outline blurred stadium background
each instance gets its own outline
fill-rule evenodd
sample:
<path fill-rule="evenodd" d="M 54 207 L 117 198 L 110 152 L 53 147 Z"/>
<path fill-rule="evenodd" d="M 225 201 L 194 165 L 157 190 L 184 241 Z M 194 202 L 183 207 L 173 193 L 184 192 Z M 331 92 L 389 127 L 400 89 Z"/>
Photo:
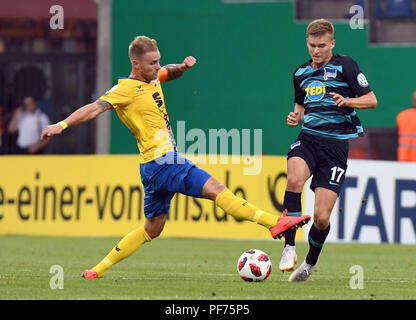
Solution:
<path fill-rule="evenodd" d="M 263 152 L 269 155 L 282 155 L 286 153 L 288 142 L 296 137 L 296 130 L 286 130 L 281 121 L 292 107 L 292 81 L 290 75 L 297 66 L 308 58 L 304 40 L 306 25 L 313 19 L 320 17 L 327 18 L 336 23 L 336 51 L 354 57 L 362 66 L 378 96 L 380 111 L 359 112 L 368 135 L 352 143 L 353 158 L 387 160 L 397 160 L 397 135 L 395 116 L 410 105 L 410 98 L 414 88 L 413 73 L 406 69 L 414 58 L 416 2 L 408 0 L 390 0 L 360 1 L 350 0 L 284 1 L 256 0 L 180 1 L 173 7 L 169 1 L 144 2 L 140 1 L 34 1 L 16 0 L 11 7 L 7 1 L 1 1 L 0 88 L 2 129 L 1 151 L 7 154 L 16 139 L 5 131 L 13 109 L 20 105 L 24 94 L 35 94 L 42 110 L 46 112 L 53 122 L 61 119 L 80 106 L 98 97 L 116 82 L 118 76 L 128 75 L 130 68 L 126 48 L 135 35 L 144 34 L 157 39 L 162 53 L 162 63 L 180 62 L 185 55 L 194 54 L 198 59 L 198 71 L 190 73 L 180 81 L 170 84 L 164 89 L 171 109 L 172 123 L 185 119 L 197 129 L 218 128 L 218 117 L 223 128 L 263 128 Z M 66 135 L 52 143 L 47 150 L 50 154 L 136 153 L 136 146 L 131 142 L 130 135 L 114 115 L 108 122 L 100 118 L 97 123 L 75 128 L 71 135 Z M 350 7 L 356 4 L 363 5 L 365 12 L 365 28 L 353 30 L 349 27 Z M 64 9 L 65 29 L 52 30 L 48 24 L 52 16 L 48 9 L 55 4 L 61 4 Z M 259 116 L 251 117 L 254 105 Z M 201 110 L 210 110 L 204 117 L 200 117 Z M 278 140 L 276 136 L 276 128 L 281 128 Z M 219 87 L 218 79 L 224 80 Z"/>
<path fill-rule="evenodd" d="M 412 0 L 281 0 L 180 0 L 124 1 L 98 0 L 0 0 L 0 235 L 121 236 L 143 222 L 142 203 L 143 197 L 136 158 L 138 152 L 134 138 L 118 119 L 115 112 L 107 112 L 92 122 L 71 128 L 51 142 L 40 156 L 13 155 L 18 134 L 8 131 L 9 122 L 25 96 L 32 95 L 37 99 L 39 109 L 54 123 L 61 120 L 78 108 L 96 99 L 115 84 L 119 76 L 128 76 L 130 69 L 127 47 L 134 37 L 142 34 L 157 39 L 162 57 L 161 64 L 180 63 L 188 54 L 198 58 L 197 66 L 178 80 L 163 86 L 168 111 L 176 138 L 178 121 L 185 121 L 187 131 L 198 127 L 209 137 L 209 129 L 262 129 L 261 173 L 254 176 L 243 175 L 241 164 L 201 164 L 236 192 L 263 208 L 277 214 L 282 211 L 286 172 L 285 153 L 299 131 L 287 128 L 285 117 L 293 108 L 292 71 L 309 58 L 305 42 L 307 25 L 313 19 L 326 18 L 334 22 L 336 45 L 334 52 L 351 56 L 359 63 L 378 99 L 377 109 L 358 112 L 367 135 L 351 142 L 347 179 L 331 220 L 332 228 L 329 240 L 333 242 L 416 244 L 416 163 L 397 161 L 398 137 L 396 119 L 398 113 L 410 107 L 412 93 L 416 90 L 414 64 L 416 53 L 416 1 Z M 177 196 L 173 201 L 165 237 L 201 237 L 267 239 L 267 234 L 259 228 L 227 218 L 208 202 Z M 365 17 L 363 29 L 352 29 L 350 8 L 354 5 L 363 6 Z M 64 28 L 53 30 L 50 26 L 52 5 L 60 5 L 64 11 Z M 310 213 L 313 207 L 313 194 L 305 187 L 304 211 Z M 183 146 L 184 151 L 195 142 L 189 138 Z M 415 250 L 412 245 L 407 252 L 414 257 Z M 304 239 L 305 232 L 298 233 L 298 239 Z M 225 153 L 232 153 L 230 144 Z"/>

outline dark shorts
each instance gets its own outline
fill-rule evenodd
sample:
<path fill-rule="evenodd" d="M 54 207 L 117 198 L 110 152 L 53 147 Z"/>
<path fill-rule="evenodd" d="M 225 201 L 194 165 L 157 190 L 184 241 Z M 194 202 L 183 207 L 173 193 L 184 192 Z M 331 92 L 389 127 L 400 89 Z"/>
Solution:
<path fill-rule="evenodd" d="M 140 174 L 145 193 L 144 204 L 144 213 L 147 218 L 151 218 L 163 214 L 169 214 L 170 202 L 175 193 L 180 193 L 193 197 L 202 198 L 202 189 L 205 183 L 211 176 L 210 174 L 196 166 L 194 163 L 174 152 L 170 152 L 161 157 L 149 162 L 140 164 Z"/>
<path fill-rule="evenodd" d="M 287 155 L 287 159 L 294 157 L 299 157 L 305 160 L 309 168 L 312 175 L 312 181 L 310 187 L 313 191 L 318 187 L 321 187 L 335 191 L 339 195 L 340 190 L 344 181 L 347 168 L 347 162 L 349 147 L 348 140 L 340 140 L 321 137 L 304 133 L 300 133 L 298 139 L 291 145 L 291 149 Z"/>

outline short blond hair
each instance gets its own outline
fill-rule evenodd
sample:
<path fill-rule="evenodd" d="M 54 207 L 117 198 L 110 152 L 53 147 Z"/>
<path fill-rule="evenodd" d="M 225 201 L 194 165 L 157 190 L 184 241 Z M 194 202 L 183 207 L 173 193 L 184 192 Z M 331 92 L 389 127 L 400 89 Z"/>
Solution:
<path fill-rule="evenodd" d="M 155 39 L 151 39 L 148 37 L 143 35 L 141 36 L 136 36 L 129 46 L 129 56 L 130 60 L 136 59 L 140 59 L 145 53 L 153 51 L 157 51 L 158 49 L 157 43 Z"/>
<path fill-rule="evenodd" d="M 308 25 L 307 30 L 307 36 L 316 36 L 318 37 L 327 34 L 327 33 L 331 35 L 333 39 L 334 33 L 334 28 L 333 24 L 329 21 L 325 19 L 318 19 L 313 21 Z"/>

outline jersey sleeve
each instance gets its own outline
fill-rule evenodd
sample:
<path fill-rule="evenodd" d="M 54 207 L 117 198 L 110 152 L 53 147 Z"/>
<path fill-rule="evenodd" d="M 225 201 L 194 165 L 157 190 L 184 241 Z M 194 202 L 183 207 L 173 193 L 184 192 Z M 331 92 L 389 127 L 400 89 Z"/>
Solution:
<path fill-rule="evenodd" d="M 159 69 L 158 75 L 158 79 L 161 83 L 166 81 L 168 76 L 168 70 L 165 68 L 163 67 Z"/>
<path fill-rule="evenodd" d="M 345 78 L 346 82 L 348 83 L 350 87 L 356 95 L 361 96 L 366 94 L 372 91 L 367 80 L 365 76 L 361 71 L 357 63 L 353 59 L 349 58 L 343 62 L 343 71 Z"/>
<path fill-rule="evenodd" d="M 115 108 L 119 107 L 123 107 L 129 104 L 131 100 L 131 98 L 129 94 L 123 90 L 117 85 L 113 87 L 98 99 L 103 100 L 109 103 Z"/>
<path fill-rule="evenodd" d="M 304 105 L 304 101 L 305 95 L 304 91 L 302 90 L 294 73 L 293 77 L 294 93 L 294 102 L 301 105 Z"/>

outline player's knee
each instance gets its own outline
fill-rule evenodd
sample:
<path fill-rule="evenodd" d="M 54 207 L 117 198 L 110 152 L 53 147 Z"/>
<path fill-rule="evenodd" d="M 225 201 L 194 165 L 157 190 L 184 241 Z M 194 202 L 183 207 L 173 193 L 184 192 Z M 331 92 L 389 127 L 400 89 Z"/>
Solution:
<path fill-rule="evenodd" d="M 153 239 L 158 237 L 161 233 L 163 231 L 164 225 L 159 226 L 155 226 L 153 225 L 151 226 L 145 226 L 145 230 L 149 237 Z"/>
<path fill-rule="evenodd" d="M 301 192 L 303 188 L 304 182 L 301 178 L 296 176 L 297 175 L 289 175 L 287 179 L 287 189 L 291 191 L 300 192 Z"/>
<path fill-rule="evenodd" d="M 167 215 L 161 215 L 155 218 L 147 219 L 145 223 L 144 228 L 149 237 L 153 239 L 158 237 L 160 235 L 164 228 L 165 222 L 166 224 Z"/>
<path fill-rule="evenodd" d="M 206 182 L 203 187 L 202 194 L 203 198 L 209 199 L 215 201 L 219 193 L 223 191 L 226 187 L 214 178 L 210 177 Z"/>
<path fill-rule="evenodd" d="M 317 229 L 322 230 L 326 229 L 329 225 L 330 221 L 329 220 L 329 215 L 316 215 L 315 213 L 314 218 L 314 224 Z"/>

